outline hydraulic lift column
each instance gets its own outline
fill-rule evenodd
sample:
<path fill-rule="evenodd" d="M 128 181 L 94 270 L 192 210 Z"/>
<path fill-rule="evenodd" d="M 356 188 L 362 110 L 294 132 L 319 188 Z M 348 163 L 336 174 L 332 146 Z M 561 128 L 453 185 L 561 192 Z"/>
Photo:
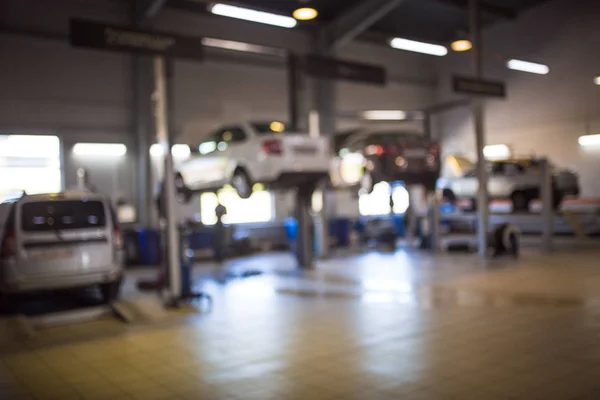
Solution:
<path fill-rule="evenodd" d="M 299 267 L 308 269 L 313 267 L 314 255 L 314 225 L 313 218 L 311 214 L 311 205 L 312 195 L 314 191 L 314 186 L 300 186 L 296 191 L 295 212 L 295 216 L 297 220 L 296 256 Z"/>
<path fill-rule="evenodd" d="M 156 127 L 158 142 L 162 147 L 164 154 L 164 185 L 163 192 L 165 193 L 166 227 L 168 267 L 169 293 L 171 302 L 178 302 L 181 296 L 181 276 L 179 254 L 179 240 L 176 221 L 177 209 L 177 203 L 175 197 L 176 188 L 175 190 L 173 159 L 171 151 L 172 141 L 167 112 L 168 108 L 167 103 L 168 84 L 172 84 L 173 73 L 172 69 L 167 73 L 167 65 L 164 57 L 157 55 L 154 59 L 154 67 L 155 89 L 154 95 Z"/>
<path fill-rule="evenodd" d="M 549 164 L 547 159 L 543 159 L 541 162 L 541 191 L 542 209 L 541 213 L 542 219 L 542 248 L 544 252 L 548 252 L 552 251 L 552 240 L 554 224 L 553 190 L 552 183 L 552 176 Z"/>
<path fill-rule="evenodd" d="M 476 139 L 477 161 L 477 177 L 478 181 L 477 210 L 478 217 L 477 234 L 477 241 L 479 256 L 485 257 L 487 250 L 487 237 L 489 221 L 489 208 L 487 184 L 488 180 L 485 157 L 483 151 L 485 145 L 484 128 L 484 107 L 483 100 L 476 97 L 473 100 L 473 117 Z M 482 47 L 479 4 L 479 0 L 469 0 L 470 29 L 471 33 L 473 70 L 476 79 L 481 79 L 483 74 L 482 61 Z"/>

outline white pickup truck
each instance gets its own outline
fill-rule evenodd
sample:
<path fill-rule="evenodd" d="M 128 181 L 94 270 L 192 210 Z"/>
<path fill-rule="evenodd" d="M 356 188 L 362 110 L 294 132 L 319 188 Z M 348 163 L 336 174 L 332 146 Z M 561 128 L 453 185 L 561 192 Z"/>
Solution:
<path fill-rule="evenodd" d="M 490 161 L 488 165 L 488 190 L 490 199 L 511 199 L 514 211 L 527 211 L 532 200 L 539 198 L 540 192 L 541 172 L 539 160 L 532 158 L 524 158 L 522 159 L 514 159 Z M 475 201 L 479 185 L 475 171 L 474 167 L 467 171 L 463 176 L 454 178 L 441 178 L 438 182 L 437 187 L 442 190 L 443 195 L 446 200 L 453 201 L 457 199 L 468 199 L 472 201 L 472 209 L 476 206 Z M 570 195 L 575 196 L 579 195 L 578 177 L 574 172 L 566 170 L 559 170 L 551 166 L 553 179 L 553 207 L 558 208 L 565 196 Z"/>
<path fill-rule="evenodd" d="M 250 198 L 254 183 L 260 183 L 269 188 L 288 188 L 317 182 L 329 176 L 331 153 L 328 139 L 324 137 L 311 137 L 306 133 L 290 132 L 284 123 L 276 121 L 266 122 L 246 122 L 224 126 L 216 130 L 201 142 L 196 153 L 180 165 L 176 174 L 175 183 L 180 200 L 189 201 L 192 193 L 215 191 L 230 183 L 241 198 Z"/>

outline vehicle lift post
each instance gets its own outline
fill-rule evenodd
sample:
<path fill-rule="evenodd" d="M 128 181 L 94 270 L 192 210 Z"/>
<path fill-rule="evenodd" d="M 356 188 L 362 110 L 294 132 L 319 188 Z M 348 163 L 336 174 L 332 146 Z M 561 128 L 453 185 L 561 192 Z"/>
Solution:
<path fill-rule="evenodd" d="M 550 166 L 547 159 L 540 160 L 541 174 L 541 188 L 540 192 L 542 203 L 541 218 L 542 216 L 542 249 L 544 252 L 548 252 L 552 251 L 553 244 L 552 242 L 554 223 L 553 193 L 552 176 Z"/>
<path fill-rule="evenodd" d="M 313 268 L 314 256 L 314 225 L 311 214 L 312 200 L 312 195 L 315 190 L 315 184 L 306 184 L 299 187 L 296 192 L 295 210 L 295 214 L 297 222 L 296 252 L 296 256 L 299 267 L 305 269 L 309 269 Z"/>

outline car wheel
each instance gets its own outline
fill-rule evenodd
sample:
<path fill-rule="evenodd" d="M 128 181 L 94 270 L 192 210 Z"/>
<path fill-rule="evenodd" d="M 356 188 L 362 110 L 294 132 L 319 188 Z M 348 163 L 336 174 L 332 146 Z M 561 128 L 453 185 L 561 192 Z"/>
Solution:
<path fill-rule="evenodd" d="M 119 296 L 122 280 L 118 280 L 109 283 L 101 284 L 100 287 L 103 303 L 109 304 L 117 300 Z"/>
<path fill-rule="evenodd" d="M 559 210 L 562 204 L 564 197 L 564 193 L 559 191 L 554 190 L 552 201 L 553 210 L 557 211 L 558 210 Z"/>
<path fill-rule="evenodd" d="M 174 181 L 176 192 L 176 197 L 178 201 L 183 204 L 188 204 L 192 197 L 192 191 L 188 188 L 183 179 L 183 176 L 179 173 L 177 173 Z"/>
<path fill-rule="evenodd" d="M 531 199 L 525 192 L 521 191 L 517 191 L 512 194 L 511 199 L 513 208 L 513 212 L 522 211 L 529 211 L 529 207 Z"/>
<path fill-rule="evenodd" d="M 364 170 L 363 174 L 360 180 L 360 191 L 364 193 L 370 194 L 373 192 L 374 186 L 374 182 L 373 177 L 370 171 L 366 170 Z"/>
<path fill-rule="evenodd" d="M 456 202 L 456 196 L 452 190 L 450 189 L 443 189 L 442 194 L 442 198 L 445 202 L 453 204 Z"/>
<path fill-rule="evenodd" d="M 243 199 L 248 199 L 252 194 L 252 184 L 248 175 L 243 169 L 239 168 L 234 172 L 231 182 L 233 187 L 237 192 L 239 197 Z"/>

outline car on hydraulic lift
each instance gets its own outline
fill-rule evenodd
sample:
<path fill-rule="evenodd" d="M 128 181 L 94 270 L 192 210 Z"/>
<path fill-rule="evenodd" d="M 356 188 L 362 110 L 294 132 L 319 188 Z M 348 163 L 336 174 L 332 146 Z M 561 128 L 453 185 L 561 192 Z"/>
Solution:
<path fill-rule="evenodd" d="M 47 194 L 24 195 L 9 202 L 0 203 L 0 296 L 5 297 L 33 292 L 92 286 L 99 287 L 104 301 L 108 303 L 118 298 L 123 272 L 124 255 L 122 234 L 116 215 L 108 198 L 92 192 L 78 190 Z"/>
<path fill-rule="evenodd" d="M 488 190 L 490 199 L 511 199 L 513 211 L 528 211 L 532 200 L 540 198 L 541 166 L 540 159 L 532 158 L 512 158 L 510 159 L 488 161 L 487 167 L 488 173 Z M 479 185 L 474 164 L 463 176 L 452 178 L 443 178 L 438 181 L 438 188 L 442 190 L 442 194 L 445 200 L 452 202 L 462 199 L 468 199 L 471 205 L 467 208 L 472 210 L 476 209 L 476 198 Z M 559 208 L 565 196 L 578 196 L 580 192 L 577 173 L 569 170 L 560 170 L 550 164 L 552 177 L 553 199 L 553 208 Z"/>
<path fill-rule="evenodd" d="M 231 185 L 242 199 L 251 197 L 254 184 L 261 183 L 264 187 L 273 189 L 297 187 L 306 184 L 310 184 L 326 179 L 329 175 L 331 152 L 328 138 L 322 137 L 312 137 L 307 133 L 297 132 L 284 123 L 277 121 L 247 122 L 227 125 L 217 129 L 203 140 L 198 147 L 198 153 L 193 153 L 191 157 L 180 164 L 176 172 L 175 183 L 179 200 L 188 203 L 193 193 L 214 192 L 226 185 Z"/>
<path fill-rule="evenodd" d="M 371 193 L 375 185 L 380 182 L 389 182 L 402 181 L 406 185 L 424 185 L 427 190 L 435 190 L 436 182 L 440 175 L 440 148 L 438 144 L 426 138 L 423 134 L 413 131 L 394 129 L 376 129 L 358 128 L 337 134 L 334 138 L 334 145 L 337 156 L 333 159 L 331 174 L 332 186 L 339 188 L 358 188 L 361 192 Z"/>

